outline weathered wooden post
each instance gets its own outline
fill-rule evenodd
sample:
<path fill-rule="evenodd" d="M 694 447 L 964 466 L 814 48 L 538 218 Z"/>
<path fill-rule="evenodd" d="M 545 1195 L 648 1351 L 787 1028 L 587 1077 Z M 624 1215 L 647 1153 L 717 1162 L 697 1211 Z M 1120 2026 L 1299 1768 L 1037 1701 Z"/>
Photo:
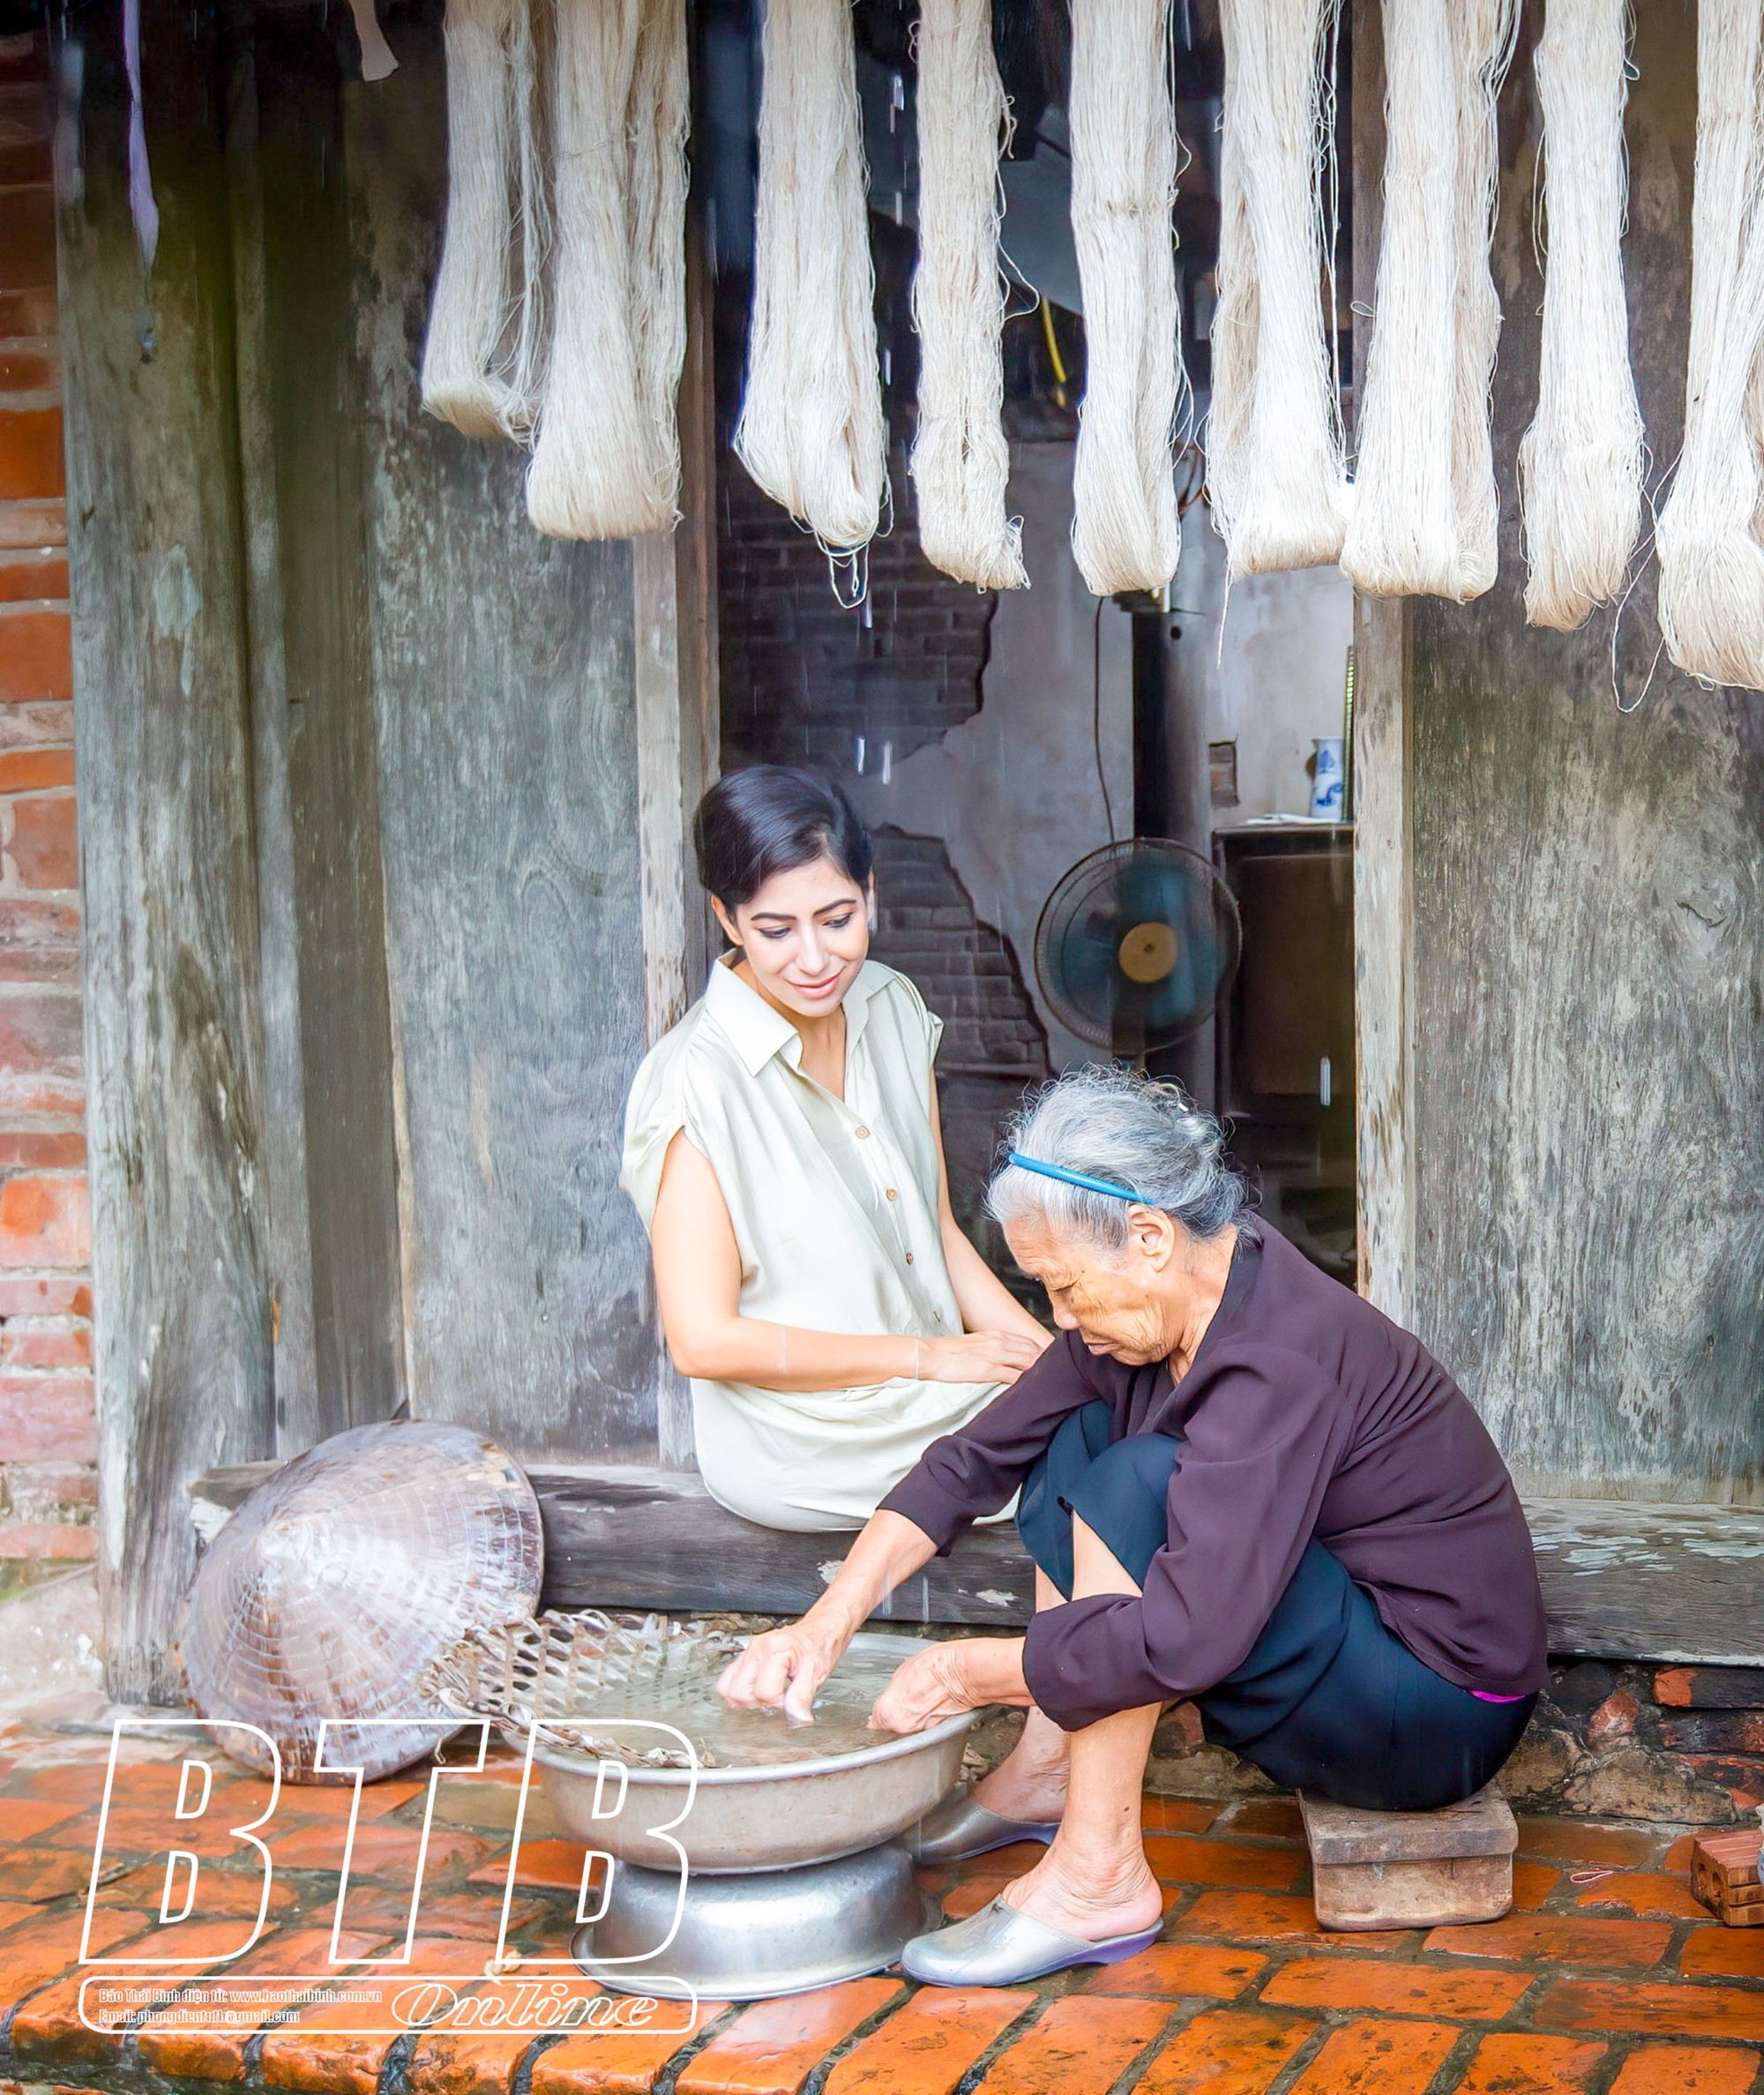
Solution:
<path fill-rule="evenodd" d="M 268 1455 L 274 1447 L 271 1293 L 266 1259 L 254 870 L 230 257 L 217 58 L 211 32 L 184 11 L 147 0 L 142 27 L 159 226 L 157 257 L 146 286 L 126 190 L 128 94 L 114 17 L 81 16 L 61 31 L 56 52 L 63 102 L 57 186 L 73 620 L 101 1478 L 100 1568 L 111 1691 L 124 1699 L 172 1699 L 176 1675 L 166 1649 L 173 1612 L 194 1559 L 183 1485 L 210 1464 Z"/>
<path fill-rule="evenodd" d="M 1532 200 L 1538 119 L 1531 64 L 1539 17 L 1528 10 L 1501 103 L 1501 181 L 1492 256 L 1504 318 L 1492 400 L 1494 454 L 1502 492 L 1500 576 L 1476 602 L 1361 603 L 1357 756 L 1362 1227 L 1373 1299 L 1410 1324 L 1461 1378 L 1527 1488 L 1541 1495 L 1753 1502 L 1764 1496 L 1764 1418 L 1756 1370 L 1764 1329 L 1764 1238 L 1759 1228 L 1764 989 L 1764 717 L 1755 693 L 1701 688 L 1660 659 L 1651 561 L 1616 612 L 1599 610 L 1573 635 L 1528 627 L 1515 457 L 1537 400 L 1541 290 Z M 1639 10 L 1627 119 L 1632 203 L 1625 246 L 1633 361 L 1656 465 L 1676 456 L 1683 414 L 1695 119 L 1694 43 L 1671 10 Z M 1383 168 L 1376 0 L 1355 7 L 1356 268 L 1366 300 Z"/>

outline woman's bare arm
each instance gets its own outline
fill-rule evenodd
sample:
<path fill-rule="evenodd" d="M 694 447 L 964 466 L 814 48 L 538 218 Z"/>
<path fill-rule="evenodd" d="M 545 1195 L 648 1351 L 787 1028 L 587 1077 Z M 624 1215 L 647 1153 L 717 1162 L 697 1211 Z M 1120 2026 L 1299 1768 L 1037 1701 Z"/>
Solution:
<path fill-rule="evenodd" d="M 931 1116 L 938 1163 L 938 1218 L 945 1259 L 965 1328 L 969 1333 L 991 1330 L 1018 1334 L 1035 1346 L 1036 1356 L 1051 1342 L 1051 1334 L 1011 1294 L 971 1244 L 953 1215 L 938 1099 L 933 1079 L 931 1099 Z"/>
<path fill-rule="evenodd" d="M 732 1222 L 713 1165 L 682 1134 L 676 1134 L 666 1154 L 651 1233 L 659 1307 L 670 1356 L 681 1373 L 702 1380 L 736 1381 L 785 1392 L 812 1392 L 867 1386 L 898 1378 L 978 1383 L 1013 1381 L 1042 1350 L 1020 1331 L 995 1329 L 950 1338 L 833 1334 L 748 1318 L 740 1313 L 741 1259 Z"/>

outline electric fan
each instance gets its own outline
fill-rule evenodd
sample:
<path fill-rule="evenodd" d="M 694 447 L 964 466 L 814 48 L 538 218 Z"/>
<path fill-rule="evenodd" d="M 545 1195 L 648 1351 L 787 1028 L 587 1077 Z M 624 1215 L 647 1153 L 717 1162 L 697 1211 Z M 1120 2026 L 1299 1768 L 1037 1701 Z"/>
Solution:
<path fill-rule="evenodd" d="M 1140 1057 L 1185 1039 L 1207 1020 L 1231 978 L 1239 955 L 1240 924 L 1234 898 L 1205 857 L 1169 839 L 1140 838 L 1106 846 L 1080 860 L 1058 881 L 1043 908 L 1035 938 L 1035 967 L 1044 998 L 1062 1023 L 1080 1038 L 1122 1055 Z"/>

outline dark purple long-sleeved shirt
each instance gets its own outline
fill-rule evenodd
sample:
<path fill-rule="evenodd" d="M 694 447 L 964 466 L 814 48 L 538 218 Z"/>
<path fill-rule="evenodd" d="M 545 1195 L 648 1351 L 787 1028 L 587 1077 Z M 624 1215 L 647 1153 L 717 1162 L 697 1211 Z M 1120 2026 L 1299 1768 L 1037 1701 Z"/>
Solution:
<path fill-rule="evenodd" d="M 1125 1709 L 1204 1693 L 1244 1661 L 1313 1537 L 1337 1556 L 1406 1648 L 1446 1680 L 1494 1695 L 1522 1696 L 1548 1684 L 1544 1614 L 1529 1530 L 1504 1462 L 1467 1398 L 1417 1340 L 1316 1268 L 1259 1219 L 1239 1238 L 1223 1299 L 1179 1383 L 1163 1363 L 1138 1366 L 1094 1355 L 1070 1332 L 964 1429 L 937 1441 L 882 1504 L 914 1522 L 944 1551 L 975 1516 L 1000 1509 L 1068 1415 L 1097 1397 L 1110 1404 L 1118 1436 L 1162 1432 L 1183 1442 L 1168 1494 L 1169 1541 L 1152 1560 L 1141 1596 L 1094 1596 L 1037 1612 L 1027 1635 L 1024 1673 L 1036 1704 L 1068 1730 Z"/>

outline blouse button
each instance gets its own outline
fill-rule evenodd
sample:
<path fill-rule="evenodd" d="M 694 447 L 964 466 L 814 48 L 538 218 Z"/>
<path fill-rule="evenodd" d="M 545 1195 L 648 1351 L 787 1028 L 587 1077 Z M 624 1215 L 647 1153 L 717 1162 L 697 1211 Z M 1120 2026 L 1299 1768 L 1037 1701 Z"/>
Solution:
<path fill-rule="evenodd" d="M 899 1196 L 897 1189 L 889 1186 L 886 1191 L 886 1197 L 892 1201 L 896 1201 Z"/>
<path fill-rule="evenodd" d="M 854 1132 L 858 1139 L 866 1139 L 870 1136 L 871 1131 L 866 1126 L 859 1125 Z"/>
<path fill-rule="evenodd" d="M 914 1254 L 909 1251 L 905 1253 L 905 1261 L 909 1266 L 914 1263 Z"/>

